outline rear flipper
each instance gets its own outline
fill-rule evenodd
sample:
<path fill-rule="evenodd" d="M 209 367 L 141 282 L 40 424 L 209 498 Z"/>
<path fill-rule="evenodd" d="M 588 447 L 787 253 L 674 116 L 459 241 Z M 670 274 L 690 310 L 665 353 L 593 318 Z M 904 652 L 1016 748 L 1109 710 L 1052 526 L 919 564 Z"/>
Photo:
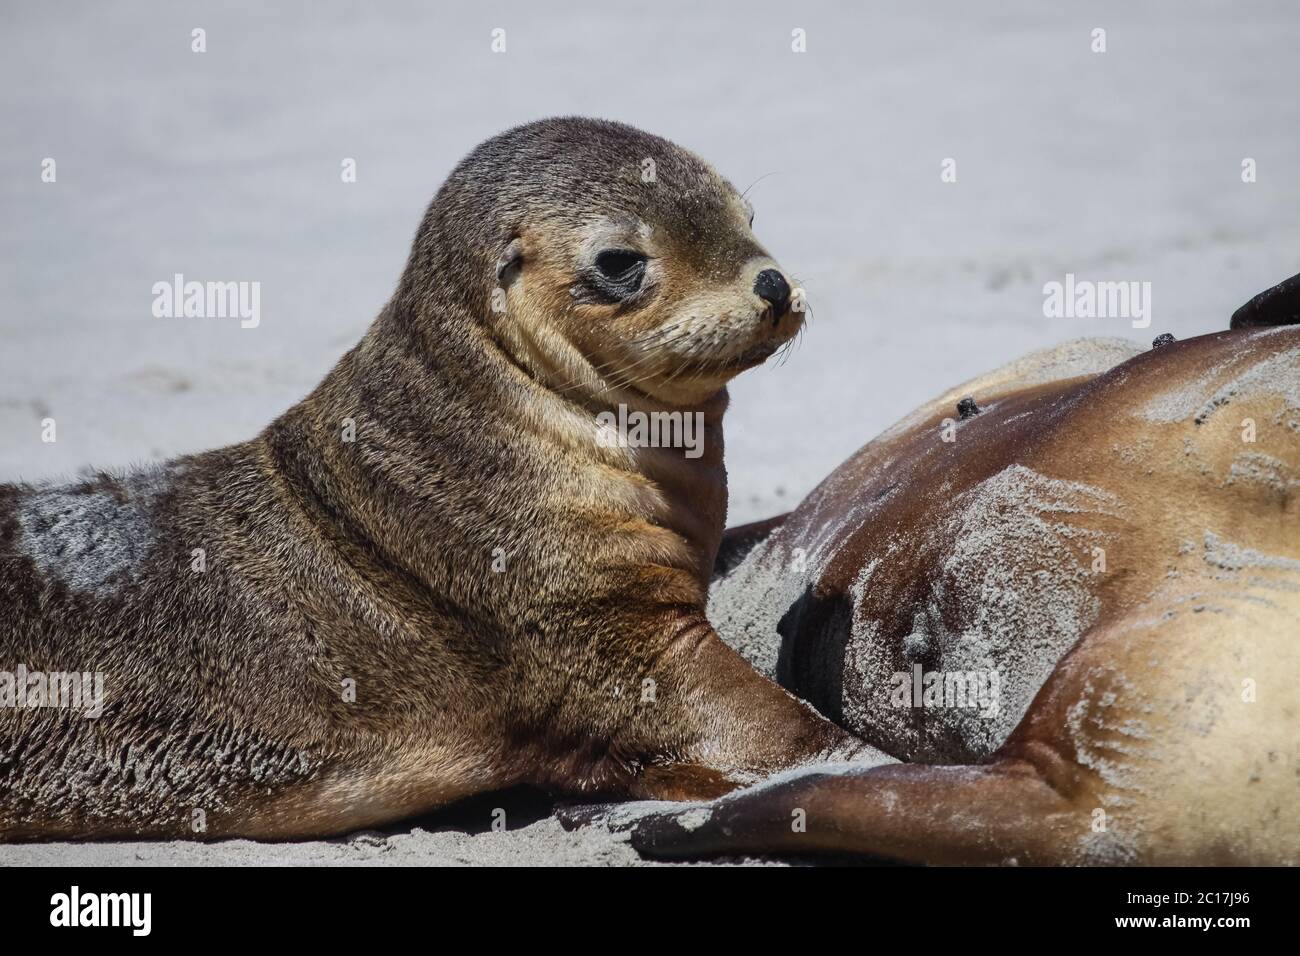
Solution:
<path fill-rule="evenodd" d="M 1082 861 L 1077 849 L 1088 842 L 1090 815 L 1051 787 L 1028 761 L 1007 758 L 984 766 L 935 766 L 900 764 L 864 769 L 847 765 L 825 766 L 782 775 L 763 784 L 705 804 L 643 813 L 631 826 L 631 844 L 648 855 L 674 858 L 763 853 L 820 854 L 859 854 L 925 864 L 1015 863 L 1042 866 Z"/>
<path fill-rule="evenodd" d="M 1298 274 L 1255 296 L 1233 314 L 1229 324 L 1232 329 L 1291 325 L 1300 324 L 1300 274 Z"/>

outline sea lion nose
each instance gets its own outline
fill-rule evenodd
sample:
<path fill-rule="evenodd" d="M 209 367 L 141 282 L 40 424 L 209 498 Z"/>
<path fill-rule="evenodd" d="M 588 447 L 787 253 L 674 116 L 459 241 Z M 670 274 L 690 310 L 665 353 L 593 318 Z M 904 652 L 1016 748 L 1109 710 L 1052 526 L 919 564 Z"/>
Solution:
<path fill-rule="evenodd" d="M 754 293 L 772 305 L 774 322 L 782 317 L 789 311 L 791 291 L 789 284 L 783 275 L 776 269 L 764 269 L 758 274 L 754 287 Z"/>

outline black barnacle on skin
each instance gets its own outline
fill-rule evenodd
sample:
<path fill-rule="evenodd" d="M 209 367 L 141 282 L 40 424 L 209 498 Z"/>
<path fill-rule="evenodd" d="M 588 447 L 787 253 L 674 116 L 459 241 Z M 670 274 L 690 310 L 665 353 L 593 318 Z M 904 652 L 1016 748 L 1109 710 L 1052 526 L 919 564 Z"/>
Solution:
<path fill-rule="evenodd" d="M 968 396 L 961 399 L 957 405 L 957 412 L 960 420 L 965 421 L 979 414 L 982 410 L 976 403 L 973 397 Z"/>

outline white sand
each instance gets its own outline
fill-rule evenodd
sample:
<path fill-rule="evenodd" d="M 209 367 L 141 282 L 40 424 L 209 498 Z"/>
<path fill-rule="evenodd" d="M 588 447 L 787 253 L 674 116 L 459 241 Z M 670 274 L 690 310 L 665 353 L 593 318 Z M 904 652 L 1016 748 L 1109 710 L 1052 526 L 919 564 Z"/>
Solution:
<path fill-rule="evenodd" d="M 671 865 L 643 858 L 628 845 L 625 834 L 614 834 L 599 826 L 566 833 L 555 819 L 545 819 L 517 829 L 496 833 L 467 834 L 453 830 L 434 832 L 418 829 L 393 835 L 366 833 L 337 840 L 271 844 L 236 839 L 213 843 L 161 842 L 86 844 L 56 843 L 0 847 L 0 865 L 189 866 L 309 866 L 322 865 L 449 866 L 472 865 L 509 866 L 638 866 Z M 781 862 L 731 860 L 722 865 L 742 865 Z"/>
<path fill-rule="evenodd" d="M 1033 349 L 1082 336 L 1185 336 L 1225 328 L 1229 314 L 1249 297 L 1297 270 L 1297 200 L 1300 13 L 1292 3 L 1103 3 L 1063 9 L 1028 0 L 987 9 L 967 3 L 745 3 L 741 14 L 699 3 L 567 4 L 564 17 L 531 3 L 338 7 L 323 3 L 193 5 L 155 1 L 116 11 L 101 4 L 13 6 L 0 27 L 1 180 L 0 295 L 0 480 L 38 478 L 165 457 L 246 438 L 307 392 L 372 318 L 392 290 L 423 207 L 455 160 L 479 140 L 516 122 L 556 113 L 600 114 L 646 127 L 698 150 L 751 195 L 759 236 L 806 288 L 815 316 L 801 347 L 783 367 L 749 373 L 735 387 L 727 434 L 733 523 L 788 509 L 861 443 L 942 390 Z M 572 836 L 545 820 L 505 834 L 400 832 L 384 842 L 0 847 L 0 862 L 546 862 L 631 863 L 635 855 L 617 838 L 595 832 Z M 261 325 L 152 318 L 150 286 L 179 272 L 200 279 L 260 281 Z M 1122 319 L 1045 319 L 1042 286 L 1069 271 L 1085 279 L 1151 281 L 1154 322 L 1143 330 Z M 507 29 L 507 54 L 489 53 L 490 29 Z M 208 53 L 189 52 L 190 29 L 207 29 Z M 808 53 L 790 53 L 791 28 L 807 29 Z M 1092 28 L 1108 30 L 1108 53 L 1089 52 Z M 357 158 L 358 183 L 340 183 L 342 158 Z M 58 442 L 40 442 L 41 419 L 57 418 Z M 56 158 L 58 183 L 40 182 L 40 161 Z M 955 157 L 959 181 L 941 184 L 940 162 Z M 1256 159 L 1258 182 L 1240 182 L 1242 158 Z"/>
<path fill-rule="evenodd" d="M 546 819 L 518 829 L 499 833 L 471 834 L 455 831 L 431 832 L 421 829 L 393 835 L 366 833 L 338 840 L 272 844 L 235 840 L 212 843 L 162 842 L 86 844 L 59 843 L 0 847 L 0 863 L 11 865 L 185 866 L 190 865 L 400 865 L 548 865 L 653 865 L 626 844 L 626 837 L 595 826 L 567 834 L 554 819 Z"/>

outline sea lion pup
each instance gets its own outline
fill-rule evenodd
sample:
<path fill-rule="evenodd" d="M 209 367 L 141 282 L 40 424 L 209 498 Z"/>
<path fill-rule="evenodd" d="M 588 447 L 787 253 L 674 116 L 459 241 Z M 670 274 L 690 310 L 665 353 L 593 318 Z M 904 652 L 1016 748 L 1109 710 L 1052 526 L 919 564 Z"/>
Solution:
<path fill-rule="evenodd" d="M 5 486 L 0 493 L 0 649 L 7 672 L 102 674 L 103 716 L 28 706 L 0 710 L 0 835 L 8 839 L 161 835 L 307 837 L 376 825 L 482 791 L 525 782 L 561 792 L 673 798 L 716 796 L 741 782 L 818 757 L 869 750 L 753 670 L 708 625 L 703 602 L 727 507 L 721 429 L 728 380 L 790 342 L 802 320 L 787 279 L 753 236 L 746 201 L 702 160 L 667 141 L 615 123 L 568 118 L 524 125 L 483 143 L 452 171 L 423 218 L 396 293 L 363 338 L 312 393 L 251 441 L 122 476 L 100 475 L 66 487 Z M 676 415 L 687 447 L 650 447 L 608 439 L 612 415 Z"/>
<path fill-rule="evenodd" d="M 789 516 L 738 533 L 708 608 L 719 631 L 762 669 L 847 728 L 904 763 L 870 769 L 827 768 L 791 773 L 687 812 L 655 812 L 631 824 L 633 844 L 656 856 L 746 852 L 857 853 L 923 863 L 1300 864 L 1300 363 L 1300 327 L 1220 332 L 1140 352 L 1118 341 L 1086 341 L 1044 351 L 949 392 L 873 440 L 833 473 Z"/>

